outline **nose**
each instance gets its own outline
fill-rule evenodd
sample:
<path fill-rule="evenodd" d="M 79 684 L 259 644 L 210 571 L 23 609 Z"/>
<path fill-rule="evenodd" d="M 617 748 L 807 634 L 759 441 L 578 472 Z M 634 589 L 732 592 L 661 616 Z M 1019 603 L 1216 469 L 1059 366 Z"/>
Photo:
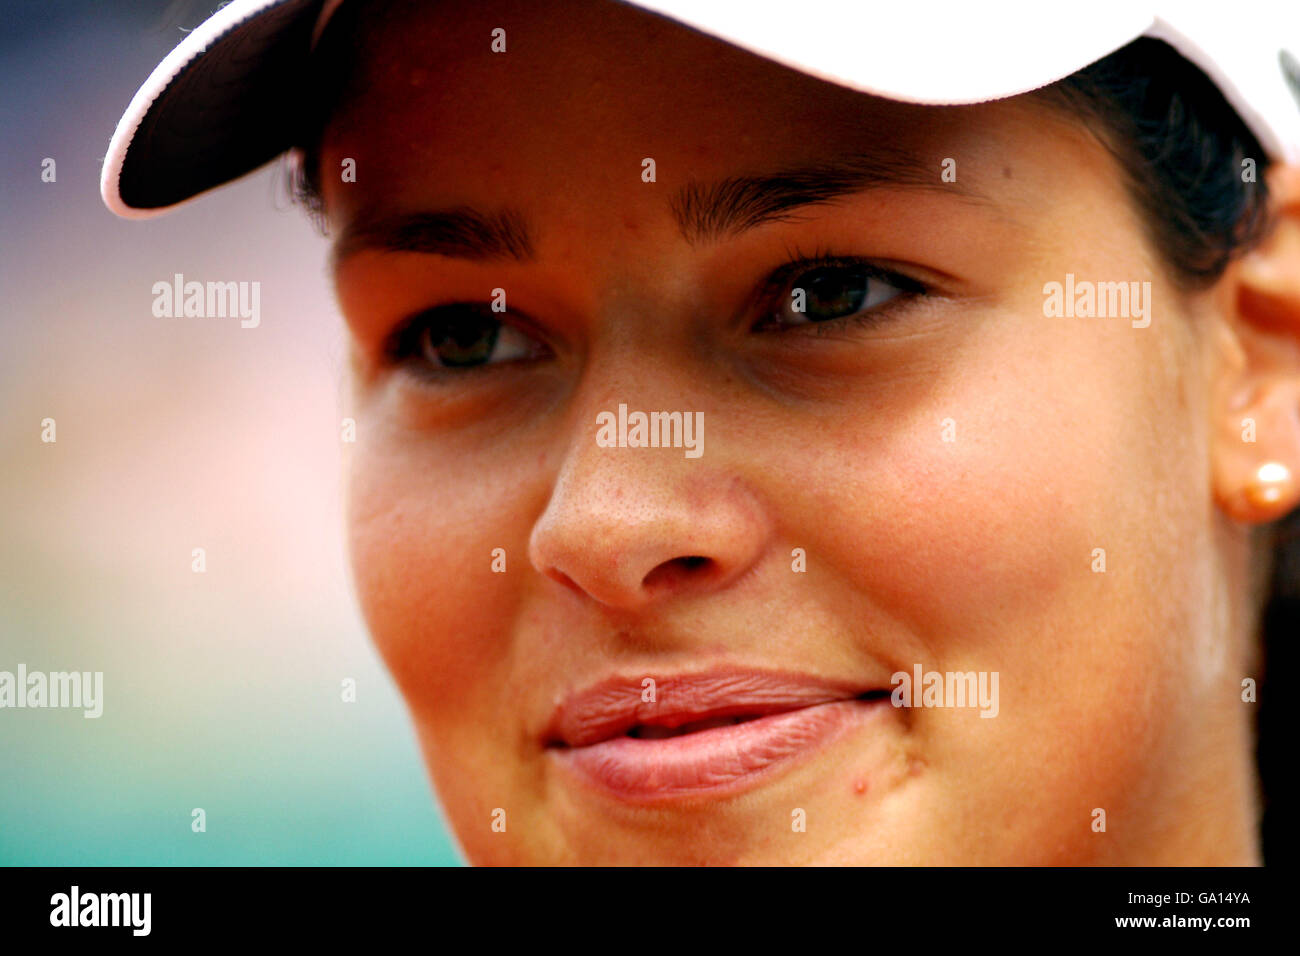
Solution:
<path fill-rule="evenodd" d="M 578 426 L 546 506 L 530 532 L 529 557 L 537 571 L 603 606 L 634 611 L 677 597 L 696 596 L 725 587 L 756 565 L 769 536 L 768 523 L 756 493 L 737 470 L 728 466 L 718 440 L 699 458 L 686 458 L 680 448 L 600 447 L 594 425 Z"/>

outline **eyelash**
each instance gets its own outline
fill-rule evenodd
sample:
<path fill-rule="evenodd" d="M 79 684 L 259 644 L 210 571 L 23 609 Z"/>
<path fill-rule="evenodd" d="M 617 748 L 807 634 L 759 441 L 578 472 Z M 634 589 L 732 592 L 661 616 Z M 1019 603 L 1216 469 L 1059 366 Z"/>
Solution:
<path fill-rule="evenodd" d="M 768 330 L 757 330 L 759 334 L 800 335 L 825 335 L 842 329 L 848 324 L 861 328 L 877 327 L 889 319 L 894 312 L 931 293 L 926 284 L 859 257 L 838 255 L 828 250 L 818 250 L 808 256 L 796 248 L 786 248 L 786 260 L 762 281 L 753 300 L 759 304 L 763 321 L 779 311 L 788 301 L 793 280 L 804 274 L 820 269 L 836 268 L 860 270 L 868 280 L 885 282 L 897 289 L 898 294 L 883 304 L 866 311 L 818 322 L 810 322 Z M 392 365 L 404 365 L 425 379 L 436 379 L 490 370 L 503 363 L 488 363 L 452 369 L 433 365 L 423 359 L 422 334 L 432 315 L 462 310 L 478 312 L 495 321 L 501 321 L 481 302 L 452 302 L 419 311 L 403 320 L 388 336 L 383 347 L 386 363 Z M 533 332 L 520 329 L 525 334 L 536 337 Z"/>

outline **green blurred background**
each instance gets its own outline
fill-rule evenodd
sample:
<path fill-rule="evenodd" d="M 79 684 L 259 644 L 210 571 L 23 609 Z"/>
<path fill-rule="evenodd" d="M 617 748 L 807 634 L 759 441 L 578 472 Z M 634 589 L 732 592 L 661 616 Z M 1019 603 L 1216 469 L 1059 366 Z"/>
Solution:
<path fill-rule="evenodd" d="M 281 171 L 274 166 L 160 219 L 131 223 L 113 218 L 97 197 L 100 166 L 116 121 L 151 69 L 219 4 L 211 2 L 4 0 L 0 51 L 0 670 L 104 672 L 104 716 L 86 720 L 78 710 L 0 710 L 0 863 L 8 865 L 244 865 L 461 864 L 461 856 L 442 822 L 403 704 L 367 637 L 349 583 L 342 529 L 342 328 L 324 270 L 325 242 L 286 198 Z M 261 327 L 241 330 L 237 319 L 155 319 L 151 286 L 177 272 L 189 279 L 261 282 Z M 191 550 L 206 548 L 207 573 L 191 571 Z M 57 421 L 57 443 L 41 443 L 41 422 Z M 206 811 L 207 832 L 191 832 L 191 810 Z M 45 157 L 56 160 L 57 182 L 40 181 Z M 357 702 L 342 701 L 341 682 L 356 680 Z"/>

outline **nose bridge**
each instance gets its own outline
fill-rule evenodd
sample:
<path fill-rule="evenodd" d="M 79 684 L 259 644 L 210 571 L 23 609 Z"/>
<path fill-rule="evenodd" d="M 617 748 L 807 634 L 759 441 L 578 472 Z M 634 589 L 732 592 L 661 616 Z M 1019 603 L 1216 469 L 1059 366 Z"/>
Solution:
<path fill-rule="evenodd" d="M 708 413 L 682 389 L 661 387 L 666 380 L 634 365 L 624 379 L 589 377 L 576 398 L 563 459 L 548 500 L 530 535 L 529 557 L 537 571 L 603 605 L 632 609 L 680 594 L 724 586 L 757 560 L 768 532 L 755 491 L 716 454 L 710 456 Z"/>

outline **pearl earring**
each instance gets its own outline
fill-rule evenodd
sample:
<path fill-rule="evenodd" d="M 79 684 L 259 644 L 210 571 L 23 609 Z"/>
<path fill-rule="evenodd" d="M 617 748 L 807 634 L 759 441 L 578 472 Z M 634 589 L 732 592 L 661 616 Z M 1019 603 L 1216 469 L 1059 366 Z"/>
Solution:
<path fill-rule="evenodd" d="M 1282 501 L 1284 497 L 1290 493 L 1293 482 L 1292 472 L 1287 466 L 1279 462 L 1268 462 L 1259 466 L 1247 490 L 1248 497 L 1257 508 L 1272 508 Z"/>

